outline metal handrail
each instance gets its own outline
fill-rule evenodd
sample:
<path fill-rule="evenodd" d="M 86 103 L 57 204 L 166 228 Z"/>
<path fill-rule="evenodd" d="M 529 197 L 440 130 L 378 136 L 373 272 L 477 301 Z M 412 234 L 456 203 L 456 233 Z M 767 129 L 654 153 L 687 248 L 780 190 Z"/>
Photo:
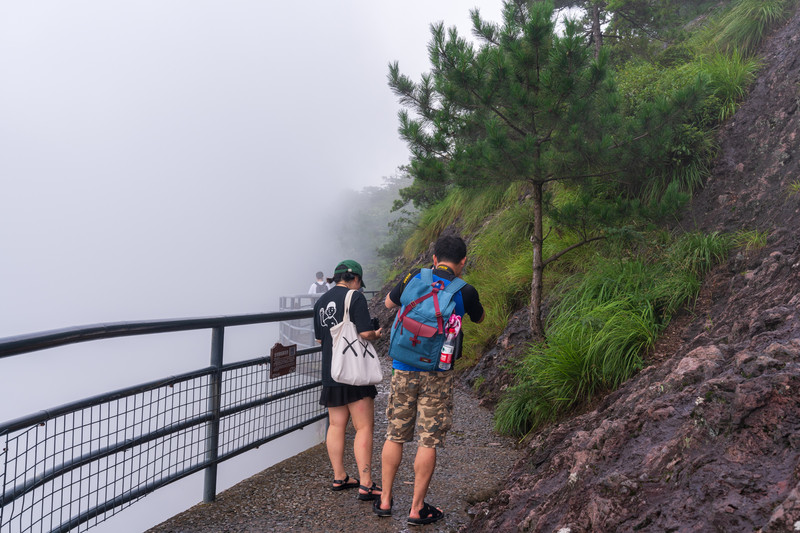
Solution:
<path fill-rule="evenodd" d="M 275 313 L 99 324 L 48 331 L 0 339 L 0 358 L 78 343 L 118 337 L 207 329 L 212 329 L 211 366 L 76 401 L 0 424 L 0 530 L 28 531 L 68 531 L 94 519 L 101 522 L 142 496 L 199 471 L 205 471 L 204 502 L 216 499 L 217 464 L 327 417 L 312 393 L 321 387 L 319 346 L 297 351 L 296 358 L 309 368 L 271 381 L 266 376 L 272 358 L 264 357 L 223 365 L 224 329 L 228 327 L 312 318 L 311 308 Z M 48 511 L 44 503 L 55 489 L 76 498 Z M 164 476 L 149 463 L 153 449 L 160 449 L 168 466 Z M 109 478 L 101 499 L 99 489 L 87 497 L 82 489 L 97 483 L 98 470 Z M 263 413 L 277 403 L 280 420 L 265 429 L 270 418 Z M 220 429 L 222 420 L 227 422 L 224 443 Z M 170 438 L 183 443 L 183 447 L 175 449 Z M 114 491 L 118 485 L 128 486 L 121 494 Z M 303 411 L 303 417 L 291 417 L 298 408 Z M 113 479 L 122 464 L 122 479 Z M 279 390 L 269 392 L 269 383 L 275 384 Z M 292 403 L 296 398 L 306 399 L 305 403 Z M 294 424 L 283 428 L 290 419 Z"/>
<path fill-rule="evenodd" d="M 76 343 L 127 336 L 207 329 L 275 322 L 306 318 L 311 318 L 314 313 L 310 310 L 291 311 L 244 315 L 177 319 L 133 322 L 120 322 L 59 329 L 36 333 L 19 335 L 0 339 L 0 358 Z"/>

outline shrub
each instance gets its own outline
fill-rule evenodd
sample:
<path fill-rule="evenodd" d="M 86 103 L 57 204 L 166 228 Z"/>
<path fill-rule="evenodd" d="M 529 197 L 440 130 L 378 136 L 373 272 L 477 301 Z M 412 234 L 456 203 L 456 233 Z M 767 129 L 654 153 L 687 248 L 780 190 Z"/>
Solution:
<path fill-rule="evenodd" d="M 647 293 L 654 282 L 651 269 L 640 261 L 612 261 L 598 260 L 589 271 L 567 283 L 576 285 L 564 292 L 548 323 L 547 343 L 532 346 L 514 372 L 519 380 L 501 400 L 496 412 L 496 426 L 499 431 L 521 434 L 561 415 L 576 405 L 590 401 L 597 393 L 618 387 L 642 366 L 641 354 L 653 343 L 660 326 Z"/>
<path fill-rule="evenodd" d="M 701 276 L 725 257 L 734 243 L 734 238 L 716 233 L 708 235 L 689 233 L 667 244 L 665 232 L 656 232 L 651 239 L 650 259 L 608 260 L 596 256 L 591 263 L 584 264 L 585 271 L 565 280 L 559 288 L 559 302 L 552 311 L 547 326 L 547 342 L 531 346 L 520 362 L 510 369 L 516 378 L 515 384 L 506 391 L 494 413 L 497 431 L 520 435 L 558 418 L 577 406 L 584 405 L 598 394 L 615 389 L 637 372 L 643 364 L 642 358 L 674 314 L 693 299 L 699 291 Z"/>
<path fill-rule="evenodd" d="M 741 101 L 747 93 L 748 88 L 754 80 L 760 63 L 755 59 L 746 59 L 736 48 L 728 54 L 716 52 L 701 61 L 703 72 L 708 76 L 710 88 L 713 94 L 718 100 L 718 120 L 723 121 L 733 115 Z"/>

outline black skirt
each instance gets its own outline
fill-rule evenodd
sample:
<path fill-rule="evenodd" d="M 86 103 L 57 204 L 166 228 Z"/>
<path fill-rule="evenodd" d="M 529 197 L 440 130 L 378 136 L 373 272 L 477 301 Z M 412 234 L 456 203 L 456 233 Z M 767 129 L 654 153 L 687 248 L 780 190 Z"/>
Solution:
<path fill-rule="evenodd" d="M 321 406 L 330 407 L 340 407 L 355 402 L 364 398 L 375 398 L 377 394 L 377 390 L 374 385 L 360 386 L 345 385 L 331 386 L 323 385 L 319 402 Z"/>

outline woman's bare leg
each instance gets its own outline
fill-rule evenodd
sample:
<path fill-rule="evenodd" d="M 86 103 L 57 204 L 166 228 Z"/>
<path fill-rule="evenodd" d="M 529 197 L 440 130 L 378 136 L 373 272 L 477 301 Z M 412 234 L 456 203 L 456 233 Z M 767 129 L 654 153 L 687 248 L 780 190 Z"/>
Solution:
<path fill-rule="evenodd" d="M 346 475 L 344 464 L 345 430 L 350 417 L 350 413 L 348 406 L 328 407 L 329 423 L 326 438 L 326 445 L 329 458 L 333 469 L 334 477 L 333 479 L 344 480 Z"/>
<path fill-rule="evenodd" d="M 359 471 L 359 475 L 362 485 L 369 487 L 373 484 L 371 475 L 373 444 L 374 416 L 374 398 L 365 398 L 347 405 L 356 431 L 354 442 L 354 454 Z"/>

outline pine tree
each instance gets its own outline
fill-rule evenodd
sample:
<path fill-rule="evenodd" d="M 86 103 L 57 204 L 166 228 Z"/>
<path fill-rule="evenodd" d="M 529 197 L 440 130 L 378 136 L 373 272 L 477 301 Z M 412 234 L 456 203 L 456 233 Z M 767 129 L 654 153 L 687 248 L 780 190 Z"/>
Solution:
<path fill-rule="evenodd" d="M 451 187 L 478 187 L 488 183 L 527 182 L 533 203 L 531 243 L 533 252 L 530 315 L 531 332 L 543 339 L 544 335 L 541 311 L 544 267 L 575 247 L 603 237 L 603 225 L 597 222 L 601 214 L 607 218 L 611 210 L 596 208 L 608 199 L 612 203 L 618 180 L 623 179 L 622 147 L 636 159 L 626 159 L 636 169 L 657 155 L 667 131 L 665 115 L 669 109 L 648 110 L 640 121 L 626 121 L 617 110 L 619 99 L 608 73 L 603 50 L 595 60 L 579 24 L 568 20 L 562 36 L 554 34 L 553 3 L 510 0 L 504 2 L 502 25 L 485 22 L 476 9 L 471 13 L 477 46 L 442 24 L 433 25 L 429 52 L 432 68 L 417 84 L 400 73 L 398 63 L 390 64 L 389 84 L 405 108 L 400 113 L 400 133 L 409 145 L 412 156 L 408 171 L 414 179 L 414 186 L 406 191 L 405 199 L 423 205 L 435 203 Z M 570 224 L 581 238 L 578 243 L 545 259 L 543 255 L 545 209 L 549 207 L 546 196 L 548 185 L 559 180 L 586 191 L 573 206 L 574 217 L 559 217 L 561 224 Z"/>

